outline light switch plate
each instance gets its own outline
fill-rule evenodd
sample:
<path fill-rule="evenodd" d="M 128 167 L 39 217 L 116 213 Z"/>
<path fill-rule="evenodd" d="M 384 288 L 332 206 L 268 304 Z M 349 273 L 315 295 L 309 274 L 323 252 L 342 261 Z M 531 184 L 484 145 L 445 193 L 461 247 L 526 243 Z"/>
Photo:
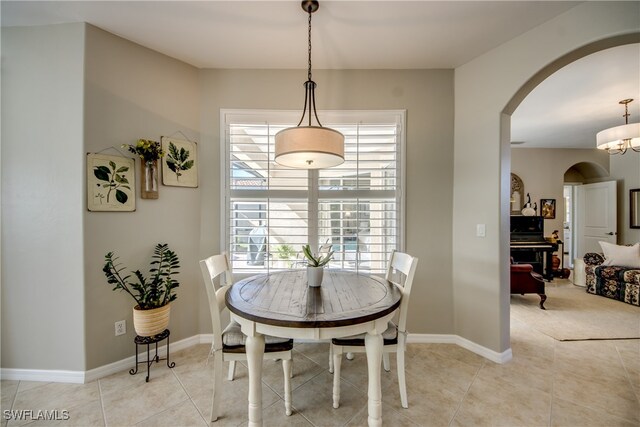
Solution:
<path fill-rule="evenodd" d="M 477 224 L 476 227 L 476 233 L 477 237 L 485 237 L 486 235 L 486 225 L 484 224 Z"/>

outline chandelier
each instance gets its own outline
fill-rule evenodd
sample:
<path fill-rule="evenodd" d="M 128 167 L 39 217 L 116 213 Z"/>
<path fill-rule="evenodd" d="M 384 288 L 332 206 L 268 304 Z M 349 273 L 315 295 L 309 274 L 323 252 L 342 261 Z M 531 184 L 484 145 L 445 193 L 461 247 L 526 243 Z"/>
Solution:
<path fill-rule="evenodd" d="M 628 121 L 630 115 L 628 111 L 628 105 L 634 99 L 625 99 L 618 102 L 625 106 L 625 125 L 617 126 L 598 132 L 596 136 L 597 140 L 597 148 L 608 151 L 609 154 L 625 154 L 629 148 L 635 152 L 640 152 L 640 123 L 633 123 L 629 124 Z"/>
<path fill-rule="evenodd" d="M 304 169 L 317 169 L 328 168 L 342 164 L 344 160 L 344 136 L 336 130 L 322 126 L 318 118 L 315 101 L 315 90 L 316 84 L 312 79 L 311 46 L 311 24 L 312 14 L 319 9 L 319 2 L 314 0 L 302 0 L 301 5 L 303 10 L 308 13 L 308 80 L 304 83 L 305 89 L 305 101 L 301 119 L 296 127 L 287 128 L 275 134 L 275 162 L 283 166 Z M 301 126 L 307 114 L 309 124 Z M 316 120 L 317 126 L 312 125 L 312 118 Z"/>

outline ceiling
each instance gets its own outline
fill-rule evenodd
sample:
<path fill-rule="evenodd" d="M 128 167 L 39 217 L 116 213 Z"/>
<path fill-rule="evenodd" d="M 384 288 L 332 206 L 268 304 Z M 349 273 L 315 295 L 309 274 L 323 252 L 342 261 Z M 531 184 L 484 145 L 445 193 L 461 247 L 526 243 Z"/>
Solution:
<path fill-rule="evenodd" d="M 307 68 L 307 18 L 298 0 L 228 1 L 4 1 L 0 3 L 1 26 L 43 25 L 72 22 L 87 22 L 122 37 L 200 68 Z M 565 12 L 581 2 L 503 1 L 331 1 L 322 1 L 312 19 L 313 69 L 409 69 L 454 68 Z M 634 45 L 608 50 L 574 62 L 544 81 L 521 104 L 512 117 L 512 140 L 523 141 L 522 147 L 591 148 L 595 146 L 595 133 L 605 127 L 623 124 L 623 108 L 616 103 L 622 98 L 640 98 L 640 46 Z M 640 100 L 631 104 L 631 122 L 640 118 Z"/>

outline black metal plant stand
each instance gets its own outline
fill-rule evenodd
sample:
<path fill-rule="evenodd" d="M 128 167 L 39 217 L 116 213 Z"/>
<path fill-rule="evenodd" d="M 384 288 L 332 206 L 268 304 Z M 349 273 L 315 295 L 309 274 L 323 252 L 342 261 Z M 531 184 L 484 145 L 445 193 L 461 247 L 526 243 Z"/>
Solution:
<path fill-rule="evenodd" d="M 138 371 L 138 365 L 145 363 L 147 364 L 147 375 L 145 381 L 149 383 L 150 375 L 150 367 L 154 360 L 157 364 L 161 360 L 166 360 L 169 368 L 175 367 L 175 362 L 170 362 L 169 359 L 170 355 L 169 351 L 170 347 L 169 348 L 170 338 L 169 340 L 170 333 L 169 329 L 165 329 L 164 331 L 156 335 L 148 337 L 145 337 L 137 335 L 134 340 L 136 347 L 136 366 L 129 371 L 130 375 L 135 375 Z M 166 358 L 159 358 L 158 353 L 158 342 L 167 339 L 167 354 Z M 147 345 L 147 361 L 138 361 L 138 345 Z M 155 343 L 155 355 L 152 359 L 150 356 L 150 350 L 149 346 Z"/>

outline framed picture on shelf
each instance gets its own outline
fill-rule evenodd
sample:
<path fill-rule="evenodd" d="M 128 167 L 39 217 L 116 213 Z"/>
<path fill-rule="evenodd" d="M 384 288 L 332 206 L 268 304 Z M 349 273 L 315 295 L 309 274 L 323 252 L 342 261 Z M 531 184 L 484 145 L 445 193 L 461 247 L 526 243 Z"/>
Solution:
<path fill-rule="evenodd" d="M 162 159 L 162 174 L 163 184 L 167 186 L 198 187 L 198 170 L 197 143 L 190 141 L 170 138 L 168 137 L 161 137 L 162 150 L 166 153 Z"/>
<path fill-rule="evenodd" d="M 545 219 L 556 219 L 556 199 L 540 199 L 541 212 L 541 216 Z"/>
<path fill-rule="evenodd" d="M 87 206 L 89 211 L 109 211 L 122 212 L 135 211 L 135 182 L 134 159 L 118 156 L 88 153 L 87 158 Z"/>

